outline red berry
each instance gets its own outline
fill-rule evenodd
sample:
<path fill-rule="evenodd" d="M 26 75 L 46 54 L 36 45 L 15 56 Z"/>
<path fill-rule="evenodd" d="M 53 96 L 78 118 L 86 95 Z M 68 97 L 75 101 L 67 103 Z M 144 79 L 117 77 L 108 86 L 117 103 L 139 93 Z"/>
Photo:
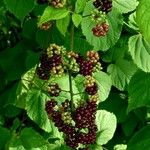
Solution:
<path fill-rule="evenodd" d="M 101 23 L 103 24 L 98 24 L 94 27 L 92 28 L 93 34 L 94 35 L 98 37 L 103 36 L 105 36 L 109 30 L 109 25 L 105 23 Z"/>

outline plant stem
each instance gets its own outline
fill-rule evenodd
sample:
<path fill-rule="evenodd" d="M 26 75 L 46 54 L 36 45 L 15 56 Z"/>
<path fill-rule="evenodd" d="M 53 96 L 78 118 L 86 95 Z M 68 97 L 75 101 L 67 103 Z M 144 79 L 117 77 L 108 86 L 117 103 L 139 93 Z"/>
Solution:
<path fill-rule="evenodd" d="M 81 94 L 84 94 L 86 92 L 82 92 L 78 93 L 73 93 L 73 96 Z"/>
<path fill-rule="evenodd" d="M 71 29 L 70 42 L 70 51 L 73 51 L 74 47 L 74 25 L 72 23 Z"/>
<path fill-rule="evenodd" d="M 71 72 L 69 70 L 68 74 L 69 72 L 69 83 L 70 91 L 71 105 L 71 109 L 73 112 L 74 107 L 73 102 L 73 94 L 72 81 Z"/>
<path fill-rule="evenodd" d="M 69 69 L 68 71 L 69 77 L 69 82 L 70 92 L 71 104 L 71 108 L 72 112 L 74 108 L 73 101 L 73 97 L 74 93 L 73 95 L 72 81 L 72 73 Z M 70 51 L 73 51 L 74 47 L 74 27 L 73 22 L 71 28 L 70 42 Z"/>

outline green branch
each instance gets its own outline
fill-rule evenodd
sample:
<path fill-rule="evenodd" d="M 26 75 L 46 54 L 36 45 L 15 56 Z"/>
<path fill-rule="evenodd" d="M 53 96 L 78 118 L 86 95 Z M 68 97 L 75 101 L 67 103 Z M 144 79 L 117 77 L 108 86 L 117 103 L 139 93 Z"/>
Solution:
<path fill-rule="evenodd" d="M 74 108 L 73 100 L 74 92 L 73 94 L 72 81 L 72 73 L 69 69 L 68 71 L 69 77 L 69 82 L 70 92 L 71 104 L 71 108 L 72 112 Z M 70 51 L 73 51 L 74 47 L 74 27 L 73 22 L 71 28 L 70 42 Z"/>

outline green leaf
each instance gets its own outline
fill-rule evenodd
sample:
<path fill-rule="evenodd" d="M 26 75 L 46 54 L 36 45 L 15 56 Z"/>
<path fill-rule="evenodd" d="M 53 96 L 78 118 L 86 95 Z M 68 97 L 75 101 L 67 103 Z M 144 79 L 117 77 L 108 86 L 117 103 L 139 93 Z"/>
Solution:
<path fill-rule="evenodd" d="M 23 30 L 22 33 L 23 37 L 30 39 L 32 39 L 32 41 L 35 37 L 35 36 L 37 29 L 37 20 L 33 19 L 31 21 L 31 19 L 27 21 L 26 21 L 23 26 Z"/>
<path fill-rule="evenodd" d="M 60 88 L 66 91 L 69 91 L 70 90 L 69 81 L 69 75 L 65 74 L 67 75 L 63 75 L 60 79 L 60 77 L 56 78 L 58 77 L 50 79 L 49 81 L 50 83 L 53 82 L 58 83 Z M 78 92 L 76 85 L 75 87 L 75 83 L 73 80 L 72 85 L 72 86 L 74 93 Z"/>
<path fill-rule="evenodd" d="M 113 6 L 117 8 L 121 13 L 127 13 L 132 11 L 135 10 L 138 5 L 138 1 L 136 0 L 131 0 L 133 1 L 129 0 L 114 0 L 113 2 Z"/>
<path fill-rule="evenodd" d="M 39 90 L 33 89 L 31 89 L 28 93 L 27 97 L 26 98 L 26 107 L 27 113 L 31 120 L 32 120 L 40 126 L 38 127 L 40 127 L 44 130 L 48 132 L 51 132 L 52 128 L 51 130 L 51 125 L 48 118 L 47 114 L 45 110 L 45 102 L 47 98 L 47 96 Z"/>
<path fill-rule="evenodd" d="M 11 132 L 7 129 L 0 126 L 0 148 L 1 150 L 6 148 L 5 147 L 5 146 L 10 139 L 11 137 Z"/>
<path fill-rule="evenodd" d="M 70 21 L 70 17 L 68 14 L 65 18 L 57 20 L 56 23 L 56 25 L 58 29 L 61 33 L 62 35 L 63 33 L 64 37 L 67 31 L 68 26 L 69 26 Z"/>
<path fill-rule="evenodd" d="M 31 128 L 24 128 L 21 132 L 20 136 L 14 136 L 10 142 L 9 146 L 9 150 L 27 150 L 31 149 L 42 150 L 47 150 L 48 146 L 48 142 L 44 140 L 44 139 L 41 135 Z"/>
<path fill-rule="evenodd" d="M 111 92 L 107 100 L 99 104 L 99 109 L 103 109 L 109 111 L 109 112 L 113 112 L 116 116 L 117 117 L 117 121 L 118 123 L 122 123 L 126 120 L 127 116 L 126 110 L 127 110 L 128 103 L 126 99 L 126 96 L 122 94 L 122 95 L 119 93 L 117 93 Z"/>
<path fill-rule="evenodd" d="M 150 31 L 150 26 L 149 22 L 150 18 L 150 14 L 148 10 L 149 10 L 150 6 L 150 1 L 144 0 L 140 0 L 140 2 L 136 11 L 136 19 L 137 23 L 139 26 L 139 28 L 142 34 L 149 43 L 150 43 L 150 33 L 149 35 Z"/>
<path fill-rule="evenodd" d="M 81 13 L 83 11 L 86 4 L 86 0 L 77 0 L 75 6 L 75 12 L 77 13 Z"/>
<path fill-rule="evenodd" d="M 6 117 L 11 118 L 18 116 L 20 113 L 21 115 L 21 109 L 18 108 L 12 105 L 9 105 L 5 106 L 5 112 L 4 112 Z"/>
<path fill-rule="evenodd" d="M 115 45 L 116 46 L 114 46 L 107 51 L 106 51 L 102 57 L 102 59 L 106 62 L 114 62 L 121 58 L 123 58 L 128 49 L 128 41 L 129 37 L 127 36 L 122 36 Z"/>
<path fill-rule="evenodd" d="M 103 145 L 107 143 L 113 136 L 116 129 L 117 122 L 116 118 L 114 114 L 106 111 L 104 110 L 98 110 L 96 116 L 96 122 L 98 129 L 96 143 L 99 145 Z"/>
<path fill-rule="evenodd" d="M 141 69 L 146 72 L 150 72 L 150 60 L 149 62 L 150 58 L 150 44 L 143 39 L 142 37 L 143 36 L 139 34 L 139 35 L 132 36 L 129 40 L 129 51 L 135 64 Z"/>
<path fill-rule="evenodd" d="M 45 146 L 49 143 L 45 141 L 43 137 L 34 130 L 31 128 L 24 128 L 21 133 L 20 137 L 23 144 L 25 148 L 25 149 L 38 148 L 39 150 L 43 148 L 46 149 L 46 148 Z"/>
<path fill-rule="evenodd" d="M 150 125 L 147 125 L 147 126 L 143 128 L 134 135 L 129 142 L 127 146 L 127 150 L 150 150 L 150 137 L 149 139 L 150 131 Z"/>
<path fill-rule="evenodd" d="M 25 149 L 19 137 L 14 136 L 10 141 L 8 147 L 9 147 L 8 150 L 25 150 Z"/>
<path fill-rule="evenodd" d="M 123 144 L 117 144 L 119 145 L 115 145 L 113 150 L 126 150 L 127 149 L 127 145 Z"/>
<path fill-rule="evenodd" d="M 35 68 L 33 68 L 31 69 L 22 76 L 20 81 L 15 85 L 9 93 L 8 95 L 8 99 L 7 103 L 5 107 L 7 107 L 4 109 L 9 110 L 8 107 L 9 109 L 8 105 L 9 106 L 8 104 L 10 104 L 20 108 L 25 109 L 26 99 L 27 94 L 30 87 L 31 87 L 32 83 L 31 83 L 34 77 L 35 72 Z M 38 81 L 36 77 L 34 82 L 37 84 L 39 83 L 36 83 L 40 81 L 39 80 Z M 14 108 L 12 108 L 14 111 L 11 111 L 15 113 L 15 111 Z M 12 115 L 12 114 L 10 111 L 10 115 Z"/>
<path fill-rule="evenodd" d="M 21 126 L 22 126 L 22 124 L 21 119 L 20 121 L 17 117 L 13 122 L 13 124 L 11 128 L 11 131 L 15 131 L 14 132 Z"/>
<path fill-rule="evenodd" d="M 93 75 L 96 80 L 97 83 L 99 88 L 99 91 L 98 91 L 100 99 L 98 100 L 101 102 L 105 100 L 106 100 L 107 96 L 108 97 L 111 87 L 112 84 L 111 79 L 106 73 L 102 72 L 95 72 L 97 73 L 93 73 L 95 74 Z"/>
<path fill-rule="evenodd" d="M 60 33 L 56 27 L 57 26 L 53 26 L 48 30 L 46 31 L 42 30 L 38 30 L 36 33 L 36 40 L 39 45 L 42 49 L 46 49 L 50 44 L 51 43 L 57 43 L 58 45 L 62 45 L 64 42 L 64 36 Z"/>
<path fill-rule="evenodd" d="M 93 35 L 92 28 L 96 26 L 96 24 L 93 20 L 92 22 L 91 16 L 88 16 L 89 15 L 90 15 L 94 8 L 94 4 L 93 6 L 92 1 L 89 1 L 86 5 L 86 6 L 84 10 L 83 16 L 87 16 L 89 17 L 83 17 L 81 25 L 83 34 L 85 35 L 88 42 L 92 45 L 93 45 L 95 50 L 100 50 L 104 51 L 108 49 L 114 45 L 118 40 L 120 36 L 122 28 L 123 20 L 121 13 L 116 10 L 118 9 L 113 8 L 113 9 L 108 15 L 109 30 L 106 36 L 101 37 L 97 37 Z"/>
<path fill-rule="evenodd" d="M 56 127 L 53 121 L 50 121 L 52 128 L 52 130 L 49 136 L 49 138 L 55 138 L 56 140 L 56 138 L 63 141 L 63 133 L 61 131 L 60 133 L 57 127 Z"/>
<path fill-rule="evenodd" d="M 150 107 L 150 87 L 149 89 L 150 83 L 150 73 L 146 73 L 141 71 L 138 71 L 132 78 L 130 82 L 128 92 L 129 92 L 129 96 L 128 111 L 130 111 L 139 107 L 145 106 Z"/>
<path fill-rule="evenodd" d="M 0 126 L 3 126 L 5 122 L 5 120 L 3 116 L 1 114 L 0 117 Z"/>
<path fill-rule="evenodd" d="M 135 12 L 129 15 L 129 22 L 128 20 L 129 27 L 133 29 L 134 30 L 138 31 L 139 33 L 139 28 L 136 21 L 136 12 Z"/>
<path fill-rule="evenodd" d="M 64 8 L 59 9 L 49 6 L 44 10 L 44 12 L 41 17 L 39 23 L 39 25 L 41 25 L 46 22 L 53 20 L 58 20 L 66 17 L 69 13 L 69 11 Z"/>
<path fill-rule="evenodd" d="M 93 47 L 86 41 L 87 40 L 79 37 L 74 37 L 74 51 L 84 56 L 85 54 L 86 56 L 87 51 L 93 49 Z M 69 36 L 67 41 L 66 39 L 66 42 L 65 47 L 68 49 L 70 49 L 70 40 Z"/>
<path fill-rule="evenodd" d="M 118 60 L 120 59 L 118 59 L 115 64 L 113 64 L 109 65 L 107 70 L 110 75 L 112 80 L 112 84 L 117 88 L 120 90 L 123 90 L 121 91 L 125 90 L 129 83 L 131 78 L 136 71 L 137 69 L 135 65 L 134 63 L 133 65 L 133 62 L 122 59 Z M 129 68 L 130 65 L 130 70 Z"/>
<path fill-rule="evenodd" d="M 12 81 L 18 79 L 20 79 L 20 77 L 25 71 L 25 65 L 24 65 L 26 58 L 26 53 L 27 55 L 26 50 L 27 50 L 25 46 L 21 41 L 20 43 L 18 43 L 15 47 L 6 49 L 0 53 L 0 63 L 2 68 L 5 72 L 5 76 L 7 79 L 7 81 Z M 10 59 L 5 59 L 8 58 Z"/>
<path fill-rule="evenodd" d="M 40 55 L 39 53 L 36 53 L 32 51 L 28 51 L 26 60 L 25 64 L 26 62 L 26 66 L 27 70 L 31 69 L 32 68 L 37 64 L 38 64 Z"/>
<path fill-rule="evenodd" d="M 49 46 L 51 39 L 51 29 L 46 31 L 44 30 L 37 30 L 36 35 L 36 40 L 38 44 L 39 44 L 41 48 L 47 48 Z"/>
<path fill-rule="evenodd" d="M 90 149 L 93 150 L 103 150 L 102 146 L 95 144 L 94 145 L 90 145 Z"/>
<path fill-rule="evenodd" d="M 130 113 L 125 121 L 126 122 L 123 122 L 121 126 L 122 126 L 122 129 L 126 137 L 127 136 L 128 137 L 132 135 L 136 129 L 136 128 L 138 124 L 139 120 L 135 115 L 134 113 Z"/>
<path fill-rule="evenodd" d="M 138 119 L 140 121 L 144 123 L 145 121 L 148 117 L 148 113 L 146 107 L 141 107 L 134 110 L 135 117 L 136 116 Z"/>
<path fill-rule="evenodd" d="M 85 82 L 85 78 L 81 75 L 77 75 L 74 79 L 76 86 L 80 92 L 84 91 L 85 88 L 83 83 Z"/>
<path fill-rule="evenodd" d="M 4 0 L 6 6 L 8 10 L 14 14 L 19 20 L 23 21 L 25 17 L 26 16 L 31 12 L 35 5 L 35 1 L 33 0 L 12 0 L 14 1 L 10 0 Z"/>
<path fill-rule="evenodd" d="M 79 14 L 74 13 L 72 16 L 72 19 L 75 26 L 78 27 L 82 20 L 82 16 Z"/>

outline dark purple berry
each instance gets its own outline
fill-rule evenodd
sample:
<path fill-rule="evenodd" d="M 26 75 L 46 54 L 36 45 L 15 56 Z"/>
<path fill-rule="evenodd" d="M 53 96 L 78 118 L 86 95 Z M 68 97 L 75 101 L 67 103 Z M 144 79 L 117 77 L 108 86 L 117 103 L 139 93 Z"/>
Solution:
<path fill-rule="evenodd" d="M 38 67 L 36 71 L 36 72 L 40 79 L 44 80 L 48 80 L 50 76 L 49 70 L 41 68 L 42 67 Z"/>
<path fill-rule="evenodd" d="M 74 114 L 74 120 L 76 124 L 76 127 L 79 128 L 88 128 L 94 124 L 95 124 L 95 120 L 96 106 L 97 108 L 96 102 L 88 102 L 85 106 L 81 106 L 78 108 L 76 110 Z"/>
<path fill-rule="evenodd" d="M 54 112 L 54 108 L 57 104 L 57 103 L 54 99 L 50 99 L 52 100 L 47 101 L 45 105 L 45 109 L 48 115 L 50 115 Z"/>
<path fill-rule="evenodd" d="M 93 5 L 100 11 L 102 11 L 107 13 L 111 11 L 112 9 L 112 0 L 94 0 Z"/>
<path fill-rule="evenodd" d="M 51 60 L 52 59 L 48 58 L 47 54 L 42 54 L 40 58 L 40 67 L 44 69 L 49 70 L 52 68 Z"/>
<path fill-rule="evenodd" d="M 86 87 L 85 91 L 90 95 L 95 95 L 97 93 L 98 89 L 97 84 L 96 86 L 96 82 L 93 86 L 90 86 Z"/>
<path fill-rule="evenodd" d="M 91 75 L 93 70 L 93 65 L 89 60 L 85 60 L 83 61 L 79 64 L 80 68 L 80 74 L 82 74 L 84 76 Z"/>

